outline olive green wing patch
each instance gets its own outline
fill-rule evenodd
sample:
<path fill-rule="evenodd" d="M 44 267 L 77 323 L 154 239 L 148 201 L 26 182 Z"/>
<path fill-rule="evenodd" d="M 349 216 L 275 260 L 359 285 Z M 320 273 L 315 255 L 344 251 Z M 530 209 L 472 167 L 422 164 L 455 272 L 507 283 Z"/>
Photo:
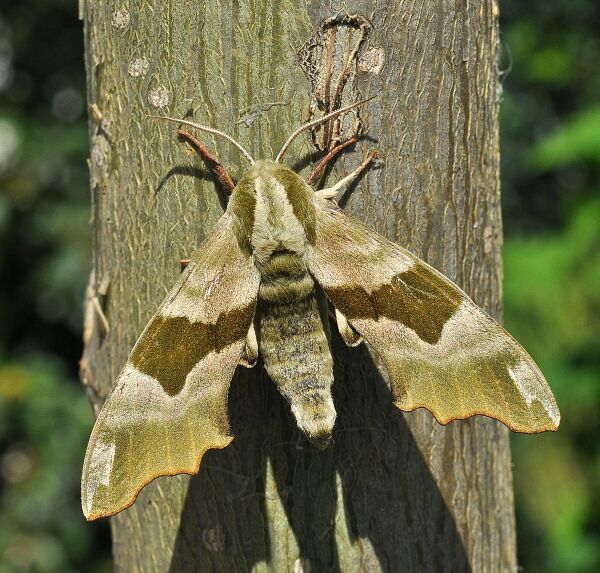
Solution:
<path fill-rule="evenodd" d="M 104 406 L 93 429 L 85 457 L 82 480 L 82 508 L 88 520 L 114 514 L 130 506 L 144 486 L 158 476 L 197 473 L 203 453 L 210 448 L 224 448 L 232 440 L 227 413 L 227 401 L 229 385 L 245 345 L 246 336 L 253 319 L 259 283 L 259 275 L 248 252 L 243 252 L 238 244 L 230 215 L 224 214 L 213 233 L 203 244 L 140 337 Z"/>
<path fill-rule="evenodd" d="M 440 273 L 404 249 L 382 237 L 357 220 L 345 214 L 330 202 L 315 198 L 317 216 L 316 243 L 308 249 L 308 267 L 342 317 L 382 357 L 387 369 L 395 405 L 406 412 L 422 407 L 428 409 L 441 424 L 479 414 L 498 419 L 514 431 L 537 432 L 557 429 L 560 419 L 560 413 L 547 382 L 529 355 L 504 329 L 475 304 L 461 289 Z"/>

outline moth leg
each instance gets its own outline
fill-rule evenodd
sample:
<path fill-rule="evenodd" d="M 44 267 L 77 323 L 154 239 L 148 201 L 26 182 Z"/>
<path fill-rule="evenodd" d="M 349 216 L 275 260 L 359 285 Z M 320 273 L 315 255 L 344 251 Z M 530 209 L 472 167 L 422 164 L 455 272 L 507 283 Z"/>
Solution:
<path fill-rule="evenodd" d="M 254 324 L 251 324 L 249 329 L 247 335 L 243 352 L 239 361 L 239 364 L 247 368 L 252 368 L 256 364 L 258 356 L 258 343 Z"/>
<path fill-rule="evenodd" d="M 354 136 L 339 144 L 329 151 L 313 169 L 306 179 L 306 183 L 311 186 L 312 186 L 316 179 L 320 177 L 327 164 L 333 160 L 340 152 L 357 142 L 359 137 Z"/>
<path fill-rule="evenodd" d="M 349 323 L 346 317 L 336 308 L 335 311 L 335 317 L 339 332 L 343 340 L 347 346 L 354 347 L 359 345 L 364 340 L 354 329 Z"/>
<path fill-rule="evenodd" d="M 202 159 L 206 165 L 212 172 L 219 184 L 228 195 L 231 193 L 235 185 L 232 179 L 225 168 L 217 159 L 212 156 L 202 142 L 184 129 L 178 129 L 178 135 L 186 141 L 198 154 Z"/>
<path fill-rule="evenodd" d="M 372 161 L 378 157 L 378 151 L 375 150 L 370 152 L 360 165 L 348 175 L 331 187 L 319 190 L 315 192 L 316 196 L 322 199 L 335 199 L 339 190 L 356 178 L 370 165 Z"/>
<path fill-rule="evenodd" d="M 92 300 L 92 305 L 97 317 L 98 317 L 101 326 L 105 334 L 110 334 L 110 326 L 107 318 L 103 310 L 98 296 L 94 296 L 91 300 Z"/>

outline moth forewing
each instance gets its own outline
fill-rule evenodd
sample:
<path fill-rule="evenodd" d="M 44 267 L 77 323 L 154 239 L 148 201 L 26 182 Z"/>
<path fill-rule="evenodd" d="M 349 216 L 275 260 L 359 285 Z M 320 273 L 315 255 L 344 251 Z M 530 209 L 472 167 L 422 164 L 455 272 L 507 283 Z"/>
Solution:
<path fill-rule="evenodd" d="M 382 237 L 358 221 L 340 211 L 332 202 L 315 197 L 316 215 L 316 241 L 307 251 L 308 267 L 342 318 L 340 332 L 347 332 L 347 324 L 363 337 L 383 359 L 389 376 L 394 402 L 400 409 L 408 411 L 421 407 L 427 408 L 441 424 L 478 414 L 496 418 L 515 431 L 536 432 L 557 429 L 560 419 L 559 411 L 547 382 L 529 355 L 507 332 L 473 302 L 462 290 L 440 273 L 404 249 Z"/>
<path fill-rule="evenodd" d="M 196 474 L 204 452 L 211 448 L 222 448 L 231 442 L 227 412 L 227 398 L 230 381 L 242 354 L 254 315 L 260 278 L 249 252 L 240 248 L 231 215 L 226 213 L 217 224 L 212 234 L 202 245 L 136 343 L 94 426 L 86 454 L 82 479 L 82 505 L 85 516 L 89 519 L 112 515 L 131 505 L 142 488 L 156 477 L 183 473 Z"/>

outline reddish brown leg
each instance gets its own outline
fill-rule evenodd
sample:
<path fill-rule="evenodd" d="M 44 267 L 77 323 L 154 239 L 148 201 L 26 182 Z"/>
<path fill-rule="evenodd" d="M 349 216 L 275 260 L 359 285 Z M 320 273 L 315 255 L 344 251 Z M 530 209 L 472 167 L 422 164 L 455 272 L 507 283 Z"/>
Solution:
<path fill-rule="evenodd" d="M 231 193 L 235 186 L 235 185 L 224 166 L 215 158 L 211 155 L 205 146 L 196 138 L 184 129 L 179 129 L 177 134 L 181 137 L 194 149 L 213 173 L 215 177 L 224 190 L 229 194 Z"/>
<path fill-rule="evenodd" d="M 343 150 L 357 142 L 359 137 L 354 136 L 353 137 L 339 144 L 332 149 L 328 153 L 317 165 L 308 176 L 306 180 L 307 184 L 312 186 L 315 180 L 321 175 L 327 164 L 339 154 Z"/>

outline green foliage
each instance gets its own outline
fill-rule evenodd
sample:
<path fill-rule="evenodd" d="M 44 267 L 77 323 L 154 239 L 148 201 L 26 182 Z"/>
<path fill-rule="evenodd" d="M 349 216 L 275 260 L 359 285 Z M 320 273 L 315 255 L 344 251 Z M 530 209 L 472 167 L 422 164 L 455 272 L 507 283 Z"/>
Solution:
<path fill-rule="evenodd" d="M 72 381 L 65 382 L 65 373 L 58 363 L 46 355 L 30 355 L 17 362 L 0 363 L 0 445 L 3 453 L 0 462 L 0 470 L 4 486 L 2 493 L 2 511 L 0 515 L 0 572 L 31 571 L 42 573 L 55 573 L 68 571 L 78 564 L 91 572 L 107 571 L 106 561 L 95 564 L 86 563 L 95 540 L 92 531 L 87 527 L 79 506 L 79 472 L 86 442 L 81 438 L 89 431 L 93 417 L 87 399 L 79 386 Z"/>
<path fill-rule="evenodd" d="M 585 109 L 569 120 L 555 133 L 542 140 L 532 149 L 531 160 L 535 169 L 541 171 L 549 171 L 577 160 L 600 164 L 600 106 L 594 106 Z"/>
<path fill-rule="evenodd" d="M 597 416 L 600 406 L 600 312 L 600 199 L 593 198 L 572 212 L 566 232 L 511 240 L 507 242 L 505 252 L 506 274 L 505 296 L 507 328 L 529 348 L 550 381 L 562 411 L 562 424 L 557 434 L 546 436 L 514 436 L 515 484 L 521 520 L 522 552 L 534 558 L 527 570 L 548 573 L 552 571 L 591 572 L 600 570 L 600 544 L 596 543 L 600 497 L 600 473 L 595 470 L 600 459 L 600 445 L 596 438 L 600 431 L 600 421 Z M 538 536 L 542 541 L 532 542 Z"/>
<path fill-rule="evenodd" d="M 88 144 L 84 107 L 84 82 L 82 32 L 76 13 L 76 3 L 53 0 L 0 3 L 0 325 L 0 568 L 0 573 L 28 572 L 61 573 L 72 571 L 105 572 L 111 563 L 107 524 L 86 524 L 79 506 L 79 480 L 86 441 L 92 422 L 92 413 L 84 393 L 77 381 L 77 362 L 81 353 L 82 295 L 90 265 L 89 186 L 86 162 Z"/>
<path fill-rule="evenodd" d="M 519 561 L 527 573 L 590 573 L 600 571 L 600 445 L 597 440 L 600 430 L 600 338 L 600 183 L 597 172 L 600 165 L 600 76 L 595 72 L 600 54 L 600 38 L 596 32 L 600 5 L 587 0 L 548 2 L 537 0 L 525 3 L 514 1 L 505 2 L 504 41 L 513 58 L 512 73 L 506 78 L 502 115 L 503 184 L 508 235 L 505 250 L 505 321 L 508 328 L 532 354 L 551 383 L 561 409 L 562 423 L 557 433 L 547 436 L 513 436 Z"/>

